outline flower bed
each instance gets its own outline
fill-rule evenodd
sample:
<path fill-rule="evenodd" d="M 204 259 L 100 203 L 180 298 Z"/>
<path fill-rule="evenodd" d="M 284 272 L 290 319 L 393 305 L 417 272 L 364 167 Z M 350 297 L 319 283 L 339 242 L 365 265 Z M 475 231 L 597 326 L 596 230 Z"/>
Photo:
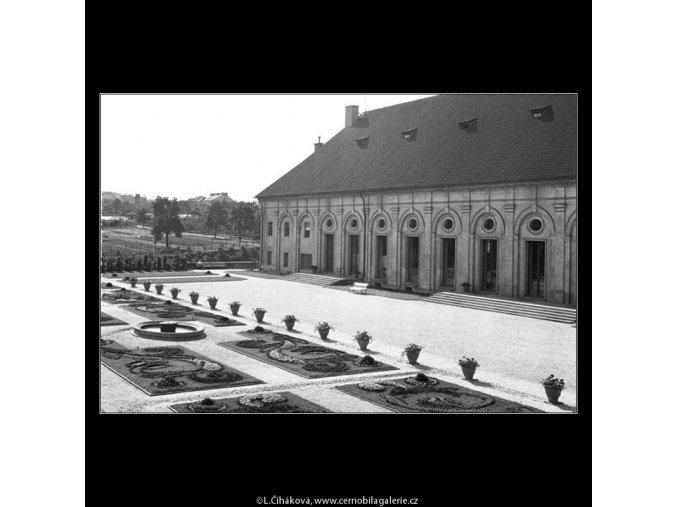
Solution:
<path fill-rule="evenodd" d="M 347 353 L 326 346 L 312 344 L 306 340 L 275 332 L 258 332 L 254 330 L 237 333 L 244 336 L 248 339 L 236 342 L 219 342 L 218 345 L 241 353 L 287 370 L 307 378 L 318 378 L 342 375 L 356 374 L 374 371 L 398 370 L 398 368 L 376 361 L 360 361 L 360 356 Z"/>
<path fill-rule="evenodd" d="M 107 314 L 103 312 L 100 312 L 100 326 L 109 326 L 124 325 L 128 325 L 128 323 Z"/>
<path fill-rule="evenodd" d="M 165 347 L 154 347 L 138 349 L 128 349 L 113 341 L 101 342 L 101 360 L 104 365 L 149 395 L 154 395 L 257 384 L 263 382 L 245 373 L 226 366 L 179 346 Z"/>
<path fill-rule="evenodd" d="M 199 310 L 193 307 L 185 306 L 168 301 L 158 300 L 153 301 L 144 301 L 133 303 L 123 308 L 151 320 L 199 321 L 217 327 L 241 326 L 246 325 L 230 317 L 227 317 Z"/>
<path fill-rule="evenodd" d="M 289 392 L 267 393 L 247 395 L 236 398 L 227 398 L 211 400 L 212 404 L 205 405 L 202 400 L 197 402 L 176 404 L 169 407 L 172 411 L 179 413 L 326 413 L 331 412 L 321 406 L 311 402 Z"/>
<path fill-rule="evenodd" d="M 450 413 L 473 413 L 482 412 L 505 413 L 538 413 L 542 411 L 500 398 L 462 387 L 430 377 L 427 381 L 418 380 L 414 376 L 394 381 L 372 380 L 356 384 L 352 384 L 336 387 L 336 389 L 346 393 L 387 408 L 396 412 L 411 413 L 431 412 Z"/>

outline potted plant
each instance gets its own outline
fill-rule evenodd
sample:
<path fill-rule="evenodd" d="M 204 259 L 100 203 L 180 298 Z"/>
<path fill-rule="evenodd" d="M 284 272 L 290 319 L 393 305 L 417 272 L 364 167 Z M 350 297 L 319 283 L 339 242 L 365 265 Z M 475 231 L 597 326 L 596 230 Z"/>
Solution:
<path fill-rule="evenodd" d="M 130 284 L 132 288 L 136 287 L 138 280 L 136 277 L 131 277 L 130 280 Z"/>
<path fill-rule="evenodd" d="M 367 350 L 367 345 L 371 342 L 373 338 L 369 335 L 367 331 L 358 331 L 356 335 L 355 334 L 355 339 L 358 343 L 360 350 L 365 351 Z"/>
<path fill-rule="evenodd" d="M 152 282 L 150 281 L 144 281 L 143 284 L 145 291 L 149 291 L 152 284 Z"/>
<path fill-rule="evenodd" d="M 317 273 L 318 269 L 318 266 L 316 265 L 311 265 L 311 269 L 313 274 Z"/>
<path fill-rule="evenodd" d="M 469 292 L 471 287 L 471 284 L 467 282 L 463 282 L 462 284 L 461 282 L 461 287 L 463 288 L 464 292 Z"/>
<path fill-rule="evenodd" d="M 565 385 L 565 380 L 556 378 L 552 374 L 541 382 L 544 387 L 549 402 L 553 404 L 561 404 L 558 400 Z"/>
<path fill-rule="evenodd" d="M 237 301 L 233 301 L 229 304 L 231 311 L 232 315 L 238 315 L 239 309 L 241 305 L 241 302 L 236 300 Z"/>
<path fill-rule="evenodd" d="M 315 328 L 316 331 L 318 331 L 320 336 L 322 340 L 327 340 L 329 332 L 329 331 L 333 329 L 327 322 L 319 322 Z"/>
<path fill-rule="evenodd" d="M 411 343 L 407 345 L 401 354 L 401 356 L 406 355 L 408 360 L 410 364 L 416 364 L 420 353 L 422 349 L 422 347 L 416 344 Z"/>
<path fill-rule="evenodd" d="M 164 286 L 164 285 L 160 283 L 155 285 L 155 288 L 157 292 L 157 294 L 161 294 Z"/>
<path fill-rule="evenodd" d="M 254 308 L 253 313 L 255 316 L 258 323 L 262 323 L 265 313 L 267 312 L 266 309 L 257 307 L 258 308 Z"/>
<path fill-rule="evenodd" d="M 212 309 L 216 309 L 217 301 L 218 303 L 218 298 L 214 296 L 210 296 L 212 297 L 208 297 L 207 300 L 211 308 Z"/>
<path fill-rule="evenodd" d="M 286 315 L 282 320 L 285 324 L 288 331 L 294 330 L 293 329 L 295 323 L 298 319 L 293 315 Z"/>
<path fill-rule="evenodd" d="M 464 356 L 457 362 L 461 366 L 465 379 L 472 380 L 475 373 L 476 368 L 479 367 L 479 363 L 473 358 L 468 358 Z"/>
<path fill-rule="evenodd" d="M 178 295 L 180 291 L 181 292 L 178 288 L 174 287 L 170 290 L 170 291 L 172 295 L 173 299 L 178 299 Z"/>
<path fill-rule="evenodd" d="M 192 304 L 197 304 L 199 296 L 199 293 L 195 291 L 191 291 L 189 294 Z"/>
<path fill-rule="evenodd" d="M 172 321 L 164 321 L 160 323 L 160 331 L 163 332 L 176 332 L 176 329 L 178 325 L 178 322 Z"/>

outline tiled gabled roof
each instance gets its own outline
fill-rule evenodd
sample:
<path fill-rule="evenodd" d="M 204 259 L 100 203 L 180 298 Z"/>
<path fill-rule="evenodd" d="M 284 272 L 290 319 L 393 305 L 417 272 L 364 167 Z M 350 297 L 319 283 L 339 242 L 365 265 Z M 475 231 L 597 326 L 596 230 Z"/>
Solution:
<path fill-rule="evenodd" d="M 577 95 L 441 95 L 367 112 L 361 127 L 345 128 L 318 150 L 259 194 L 258 198 L 408 188 L 421 188 L 566 179 L 576 178 L 577 128 Z M 550 106 L 553 112 L 554 121 L 542 121 L 533 117 L 531 110 Z M 477 118 L 477 132 L 467 132 L 459 124 Z M 415 141 L 404 140 L 402 132 L 418 128 Z M 368 147 L 360 149 L 355 140 L 369 137 Z"/>

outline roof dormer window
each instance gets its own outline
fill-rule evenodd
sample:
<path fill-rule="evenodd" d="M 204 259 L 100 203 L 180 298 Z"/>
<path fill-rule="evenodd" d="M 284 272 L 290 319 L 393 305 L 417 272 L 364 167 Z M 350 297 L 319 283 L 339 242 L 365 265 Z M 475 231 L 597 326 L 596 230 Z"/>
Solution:
<path fill-rule="evenodd" d="M 416 140 L 417 136 L 418 128 L 416 128 L 412 129 L 406 130 L 402 132 L 402 135 L 404 139 L 410 142 Z"/>
<path fill-rule="evenodd" d="M 472 119 L 460 122 L 459 123 L 461 130 L 467 133 L 476 133 L 477 131 L 477 117 Z"/>
<path fill-rule="evenodd" d="M 554 119 L 553 110 L 551 105 L 549 105 L 544 107 L 530 110 L 532 118 L 537 119 L 543 122 L 553 121 Z"/>
<path fill-rule="evenodd" d="M 369 137 L 365 137 L 357 139 L 356 138 L 356 143 L 358 147 L 363 148 L 367 148 L 369 139 Z"/>

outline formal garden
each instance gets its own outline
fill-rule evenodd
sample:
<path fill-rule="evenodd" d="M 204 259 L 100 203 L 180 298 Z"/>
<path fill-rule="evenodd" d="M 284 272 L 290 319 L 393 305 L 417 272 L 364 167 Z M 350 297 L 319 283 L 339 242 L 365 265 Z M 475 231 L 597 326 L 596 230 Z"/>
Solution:
<path fill-rule="evenodd" d="M 541 401 L 495 390 L 492 383 L 475 377 L 481 364 L 473 357 L 461 356 L 456 358 L 452 374 L 429 365 L 426 342 L 419 340 L 400 346 L 395 355 L 392 345 L 382 345 L 374 351 L 374 331 L 361 329 L 353 332 L 349 341 L 336 338 L 336 326 L 327 321 L 300 319 L 295 315 L 302 311 L 277 313 L 266 299 L 266 306 L 250 305 L 245 312 L 238 294 L 246 295 L 248 284 L 280 284 L 279 280 L 249 279 L 245 272 L 199 271 L 182 270 L 186 283 L 176 288 L 167 272 L 151 271 L 145 276 L 128 276 L 124 272 L 104 275 L 101 285 L 101 322 L 100 355 L 102 365 L 119 379 L 108 378 L 101 393 L 124 391 L 124 383 L 133 386 L 140 394 L 127 394 L 130 406 L 144 406 L 162 412 L 189 413 L 318 413 L 343 412 L 434 413 L 520 413 L 565 412 L 573 408 L 559 401 L 565 381 L 552 374 L 543 377 Z M 281 295 L 276 304 L 289 310 L 288 301 Z M 124 400 L 116 399 L 121 411 L 127 411 Z M 355 307 L 360 308 L 360 296 L 352 295 Z M 265 294 L 274 294 L 276 285 L 270 285 Z M 151 397 L 163 400 L 160 404 L 148 401 Z M 379 342 L 389 338 L 379 331 Z M 361 318 L 358 312 L 354 317 L 356 327 Z M 215 288 L 206 294 L 205 287 Z"/>

